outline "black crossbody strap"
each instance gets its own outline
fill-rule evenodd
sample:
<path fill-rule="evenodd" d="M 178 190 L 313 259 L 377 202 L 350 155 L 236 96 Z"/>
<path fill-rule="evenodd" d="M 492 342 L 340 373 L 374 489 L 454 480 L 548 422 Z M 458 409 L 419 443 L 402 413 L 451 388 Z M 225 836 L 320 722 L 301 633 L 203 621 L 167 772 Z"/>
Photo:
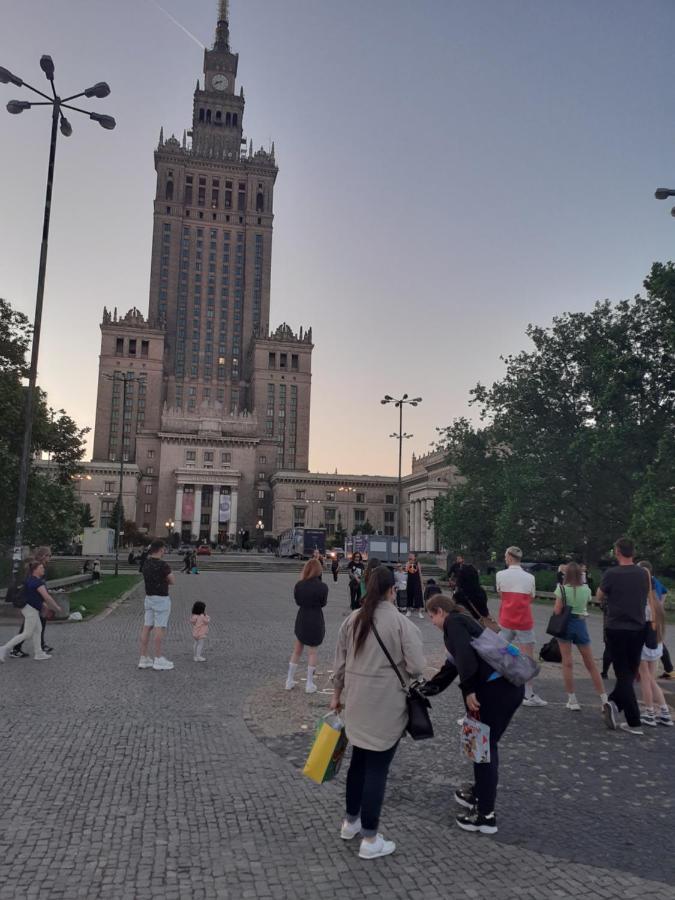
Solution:
<path fill-rule="evenodd" d="M 561 581 L 560 586 L 561 594 L 562 596 L 563 606 L 568 606 L 567 602 L 565 588 L 563 583 Z"/>
<path fill-rule="evenodd" d="M 407 686 L 398 668 L 380 637 L 375 625 L 373 621 L 371 626 L 374 634 L 388 661 L 395 672 L 400 682 L 403 689 L 407 692 Z"/>

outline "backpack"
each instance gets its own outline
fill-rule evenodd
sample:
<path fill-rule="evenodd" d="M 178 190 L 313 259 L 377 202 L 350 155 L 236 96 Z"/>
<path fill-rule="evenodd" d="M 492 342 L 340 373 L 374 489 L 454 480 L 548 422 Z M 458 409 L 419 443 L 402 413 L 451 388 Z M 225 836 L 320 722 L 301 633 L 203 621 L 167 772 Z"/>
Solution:
<path fill-rule="evenodd" d="M 17 609 L 23 609 L 27 603 L 25 596 L 24 583 L 16 585 L 14 589 L 7 592 L 7 600 L 11 600 L 13 607 Z"/>
<path fill-rule="evenodd" d="M 557 638 L 553 637 L 541 647 L 539 654 L 540 659 L 547 662 L 557 663 L 561 663 L 562 659 L 559 644 Z"/>

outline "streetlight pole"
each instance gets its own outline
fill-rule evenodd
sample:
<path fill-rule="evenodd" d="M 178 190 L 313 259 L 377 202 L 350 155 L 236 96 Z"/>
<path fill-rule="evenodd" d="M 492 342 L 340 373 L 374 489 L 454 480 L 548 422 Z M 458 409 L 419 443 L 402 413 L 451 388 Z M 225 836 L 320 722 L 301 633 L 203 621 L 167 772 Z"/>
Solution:
<path fill-rule="evenodd" d="M 114 383 L 121 381 L 123 385 L 122 396 L 122 423 L 121 442 L 119 450 L 120 456 L 119 485 L 117 511 L 115 526 L 115 560 L 114 573 L 116 577 L 119 573 L 119 547 L 123 521 L 123 488 L 124 466 L 124 443 L 127 391 L 128 385 L 135 382 L 140 383 L 145 381 L 145 375 L 137 376 L 127 372 L 115 372 L 103 376 Z"/>
<path fill-rule="evenodd" d="M 403 432 L 403 407 L 405 403 L 415 407 L 422 402 L 421 396 L 409 400 L 407 392 L 401 398 L 397 399 L 387 395 L 381 400 L 381 404 L 385 405 L 391 403 L 399 409 L 399 432 L 391 434 L 390 437 L 396 437 L 399 442 L 398 469 L 397 521 L 397 562 L 401 562 L 400 544 L 401 530 L 402 483 L 402 450 L 403 440 L 414 436 Z"/>
<path fill-rule="evenodd" d="M 40 66 L 50 84 L 52 97 L 36 89 L 5 68 L 0 66 L 0 83 L 6 84 L 11 83 L 19 87 L 23 86 L 45 99 L 41 101 L 28 101 L 10 100 L 6 109 L 12 114 L 19 114 L 33 106 L 52 106 L 52 119 L 47 179 L 40 255 L 28 385 L 24 414 L 25 418 L 23 442 L 19 473 L 17 507 L 11 572 L 7 594 L 7 601 L 13 598 L 22 557 L 23 537 L 32 440 L 33 417 L 46 270 L 57 132 L 59 121 L 61 133 L 68 138 L 72 133 L 72 127 L 61 111 L 65 108 L 85 114 L 108 130 L 113 129 L 116 125 L 114 118 L 94 113 L 69 105 L 67 101 L 83 96 L 104 98 L 110 94 L 110 87 L 104 82 L 100 82 L 85 90 L 62 100 L 56 93 L 54 82 L 54 64 L 50 55 L 43 55 L 40 60 Z"/>

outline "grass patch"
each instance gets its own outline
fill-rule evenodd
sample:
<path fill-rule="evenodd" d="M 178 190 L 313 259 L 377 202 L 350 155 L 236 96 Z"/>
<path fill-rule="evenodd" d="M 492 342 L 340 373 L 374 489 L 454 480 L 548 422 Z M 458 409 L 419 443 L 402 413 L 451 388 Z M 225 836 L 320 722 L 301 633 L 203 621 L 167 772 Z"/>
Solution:
<path fill-rule="evenodd" d="M 132 588 L 142 580 L 138 574 L 124 574 L 116 576 L 104 576 L 100 582 L 69 594 L 71 607 L 71 611 L 81 611 L 84 618 L 88 618 L 100 612 Z"/>

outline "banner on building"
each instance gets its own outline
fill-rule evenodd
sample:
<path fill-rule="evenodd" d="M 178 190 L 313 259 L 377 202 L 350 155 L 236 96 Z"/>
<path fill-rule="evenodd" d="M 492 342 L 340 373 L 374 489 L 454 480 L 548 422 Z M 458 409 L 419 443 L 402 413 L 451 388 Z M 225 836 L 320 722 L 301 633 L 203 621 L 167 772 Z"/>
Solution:
<path fill-rule="evenodd" d="M 229 522 L 231 517 L 231 498 L 229 494 L 221 494 L 219 504 L 219 523 Z"/>
<path fill-rule="evenodd" d="M 186 491 L 183 493 L 182 510 L 182 521 L 192 522 L 194 513 L 194 493 Z"/>

